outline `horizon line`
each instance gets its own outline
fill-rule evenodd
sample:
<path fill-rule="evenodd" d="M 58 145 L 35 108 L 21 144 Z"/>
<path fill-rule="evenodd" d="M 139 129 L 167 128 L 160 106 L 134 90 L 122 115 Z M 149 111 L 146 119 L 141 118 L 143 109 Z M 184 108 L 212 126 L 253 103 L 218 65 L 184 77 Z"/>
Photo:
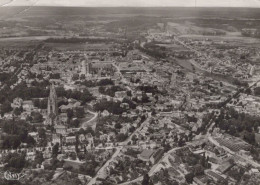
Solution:
<path fill-rule="evenodd" d="M 0 6 L 0 8 L 4 8 L 21 7 L 59 7 L 64 8 L 62 7 L 69 8 L 104 8 L 248 8 L 259 9 L 260 7 L 246 6 L 69 6 L 51 5 L 16 5 L 12 6 Z"/>

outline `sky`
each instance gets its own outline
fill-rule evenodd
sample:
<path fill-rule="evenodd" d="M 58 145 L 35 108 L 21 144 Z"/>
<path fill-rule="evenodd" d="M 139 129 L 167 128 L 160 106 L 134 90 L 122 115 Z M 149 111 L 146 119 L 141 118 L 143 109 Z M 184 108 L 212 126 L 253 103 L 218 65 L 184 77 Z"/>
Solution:
<path fill-rule="evenodd" d="M 165 7 L 169 6 L 190 7 L 195 7 L 195 3 L 197 7 L 256 7 L 260 8 L 260 0 L 0 0 L 0 6 L 32 6 L 30 5 L 39 6 L 74 6 L 97 7 L 116 7 L 120 6 L 139 7 Z"/>

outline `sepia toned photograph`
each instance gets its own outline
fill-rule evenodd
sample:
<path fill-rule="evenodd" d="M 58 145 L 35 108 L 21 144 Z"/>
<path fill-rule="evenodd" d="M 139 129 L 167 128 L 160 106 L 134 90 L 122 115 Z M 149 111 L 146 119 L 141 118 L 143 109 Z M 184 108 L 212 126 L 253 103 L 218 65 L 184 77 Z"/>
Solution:
<path fill-rule="evenodd" d="M 0 0 L 0 185 L 260 185 L 260 0 Z"/>

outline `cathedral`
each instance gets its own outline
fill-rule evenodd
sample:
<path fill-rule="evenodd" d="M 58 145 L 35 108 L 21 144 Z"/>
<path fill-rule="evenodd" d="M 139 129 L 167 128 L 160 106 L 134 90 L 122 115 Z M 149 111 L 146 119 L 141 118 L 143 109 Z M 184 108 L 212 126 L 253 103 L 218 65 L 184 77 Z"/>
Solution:
<path fill-rule="evenodd" d="M 85 77 L 93 77 L 93 76 L 97 77 L 106 76 L 110 76 L 114 74 L 114 70 L 113 63 L 112 61 L 95 61 L 93 62 L 89 61 L 89 59 L 87 55 L 85 55 L 84 58 L 85 59 L 81 61 L 81 65 L 79 66 L 81 69 L 80 74 L 85 75 Z"/>
<path fill-rule="evenodd" d="M 53 83 L 50 87 L 50 93 L 48 99 L 47 116 L 45 123 L 47 125 L 56 125 L 58 122 L 58 111 L 57 96 L 54 84 Z"/>

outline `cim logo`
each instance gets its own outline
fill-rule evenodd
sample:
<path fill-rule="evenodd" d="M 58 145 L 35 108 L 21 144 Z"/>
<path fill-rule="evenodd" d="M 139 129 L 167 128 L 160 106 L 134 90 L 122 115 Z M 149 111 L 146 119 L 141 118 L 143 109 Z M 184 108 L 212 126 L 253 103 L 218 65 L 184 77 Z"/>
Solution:
<path fill-rule="evenodd" d="M 6 180 L 17 180 L 18 181 L 26 175 L 27 174 L 21 173 L 14 173 L 7 171 L 5 173 L 4 171 L 4 176 Z"/>

